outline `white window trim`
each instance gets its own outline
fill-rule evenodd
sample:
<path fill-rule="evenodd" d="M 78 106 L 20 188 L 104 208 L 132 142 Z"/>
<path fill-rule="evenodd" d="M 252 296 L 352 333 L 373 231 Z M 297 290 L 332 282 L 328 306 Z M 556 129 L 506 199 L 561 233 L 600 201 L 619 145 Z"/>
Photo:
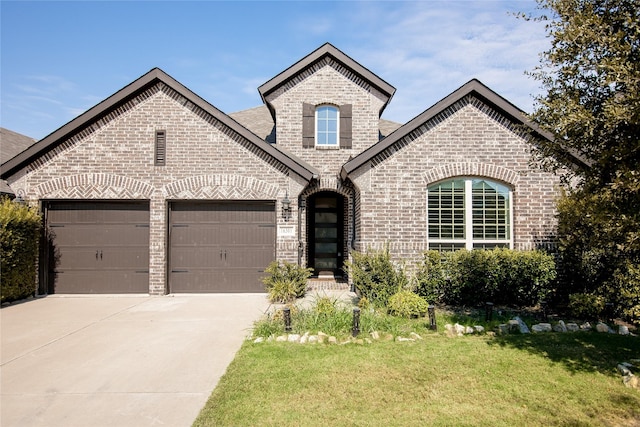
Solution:
<path fill-rule="evenodd" d="M 328 149 L 326 150 L 339 149 L 340 147 L 340 109 L 338 106 L 331 104 L 320 104 L 315 107 L 314 120 L 315 120 L 314 127 L 314 141 L 316 149 Z M 318 110 L 323 107 L 330 107 L 336 109 L 336 144 L 318 144 Z"/>
<path fill-rule="evenodd" d="M 429 238 L 428 193 L 428 188 L 425 194 L 426 227 L 425 228 L 426 232 L 427 248 L 429 248 L 429 244 L 433 243 L 456 244 L 464 244 L 466 250 L 473 250 L 474 243 L 479 244 L 507 244 L 509 249 L 513 249 L 514 245 L 514 212 L 513 191 L 510 186 L 504 185 L 508 188 L 509 202 L 509 239 L 473 239 L 473 219 L 472 196 L 472 187 L 474 179 L 486 179 L 493 182 L 499 183 L 501 182 L 488 178 L 472 176 L 466 177 L 456 177 L 450 178 L 444 181 L 459 179 L 464 180 L 465 186 L 465 200 L 464 205 L 465 209 L 464 213 L 465 217 L 465 239 L 449 239 Z"/>

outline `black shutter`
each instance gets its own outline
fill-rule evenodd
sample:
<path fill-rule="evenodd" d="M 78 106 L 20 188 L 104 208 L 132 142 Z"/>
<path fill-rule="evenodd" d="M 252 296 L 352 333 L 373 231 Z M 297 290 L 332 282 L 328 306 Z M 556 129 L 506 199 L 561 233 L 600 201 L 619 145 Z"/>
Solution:
<path fill-rule="evenodd" d="M 166 132 L 163 130 L 158 130 L 155 134 L 155 159 L 154 164 L 158 166 L 162 166 L 166 164 Z"/>
<path fill-rule="evenodd" d="M 341 106 L 340 107 L 340 148 L 352 148 L 352 104 L 346 104 Z"/>
<path fill-rule="evenodd" d="M 315 109 L 314 105 L 305 103 L 303 105 L 303 148 L 314 148 L 315 144 Z"/>

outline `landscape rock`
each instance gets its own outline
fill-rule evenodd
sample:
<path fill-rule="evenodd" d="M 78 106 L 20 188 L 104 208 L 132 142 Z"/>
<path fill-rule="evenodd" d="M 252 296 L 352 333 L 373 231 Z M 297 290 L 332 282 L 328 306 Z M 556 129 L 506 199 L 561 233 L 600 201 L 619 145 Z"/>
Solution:
<path fill-rule="evenodd" d="M 566 326 L 567 331 L 572 332 L 576 332 L 580 330 L 580 327 L 575 323 L 567 323 Z"/>
<path fill-rule="evenodd" d="M 454 326 L 455 331 L 458 336 L 462 336 L 464 333 L 466 329 L 465 327 L 457 323 Z"/>
<path fill-rule="evenodd" d="M 596 325 L 596 331 L 600 333 L 605 333 L 609 332 L 609 326 L 604 323 L 600 322 Z"/>
<path fill-rule="evenodd" d="M 285 342 L 287 341 L 287 337 L 282 335 L 276 338 L 276 342 Z"/>
<path fill-rule="evenodd" d="M 580 325 L 580 329 L 583 330 L 588 331 L 586 330 L 591 330 L 592 328 L 591 324 L 588 322 L 583 323 L 585 324 Z"/>
<path fill-rule="evenodd" d="M 418 334 L 414 332 L 412 332 L 408 335 L 415 340 L 423 340 L 423 338 Z"/>
<path fill-rule="evenodd" d="M 481 333 L 485 332 L 485 328 L 483 326 L 477 325 L 475 326 L 474 327 L 474 328 L 477 333 Z"/>
<path fill-rule="evenodd" d="M 309 338 L 309 334 L 307 333 L 306 333 L 301 337 L 300 338 L 299 343 L 301 344 L 305 344 L 307 343 Z"/>
<path fill-rule="evenodd" d="M 300 339 L 300 335 L 298 334 L 290 334 L 287 339 L 288 342 L 298 342 Z"/>
<path fill-rule="evenodd" d="M 465 334 L 473 334 L 475 331 L 475 329 L 469 326 L 468 325 L 465 329 Z"/>
<path fill-rule="evenodd" d="M 528 327 L 524 321 L 519 317 L 515 317 L 514 320 L 516 320 L 518 322 L 519 328 L 520 333 L 525 334 L 531 333 Z"/>
<path fill-rule="evenodd" d="M 396 340 L 396 341 L 401 342 L 415 342 L 415 339 L 403 337 L 398 337 Z"/>
<path fill-rule="evenodd" d="M 520 329 L 519 322 L 515 319 L 513 319 L 508 321 L 508 333 L 516 333 L 520 331 Z"/>
<path fill-rule="evenodd" d="M 556 332 L 566 333 L 568 330 L 563 320 L 560 320 L 555 326 L 554 324 L 553 330 Z"/>
<path fill-rule="evenodd" d="M 640 389 L 640 381 L 638 377 L 632 374 L 625 376 L 623 376 L 623 382 L 626 387 L 636 389 Z"/>
<path fill-rule="evenodd" d="M 254 342 L 255 343 L 260 343 L 264 342 L 264 338 L 263 337 L 259 337 L 255 339 Z"/>
<path fill-rule="evenodd" d="M 537 333 L 552 332 L 552 328 L 551 324 L 547 323 L 542 323 L 534 325 L 531 328 L 533 332 Z"/>
<path fill-rule="evenodd" d="M 318 336 L 316 335 L 310 335 L 308 341 L 309 343 L 314 344 L 318 342 Z"/>
<path fill-rule="evenodd" d="M 630 333 L 628 327 L 624 325 L 620 325 L 619 328 L 618 333 L 621 335 L 629 335 Z"/>
<path fill-rule="evenodd" d="M 370 332 L 372 333 L 370 334 L 373 340 L 379 340 L 380 338 L 379 332 L 377 331 L 372 331 L 374 332 Z"/>
<path fill-rule="evenodd" d="M 328 343 L 331 344 L 337 344 L 337 341 L 336 337 L 332 336 L 329 336 L 328 339 Z"/>
<path fill-rule="evenodd" d="M 500 324 L 498 327 L 498 333 L 502 335 L 505 335 L 509 333 L 509 325 L 505 324 Z"/>

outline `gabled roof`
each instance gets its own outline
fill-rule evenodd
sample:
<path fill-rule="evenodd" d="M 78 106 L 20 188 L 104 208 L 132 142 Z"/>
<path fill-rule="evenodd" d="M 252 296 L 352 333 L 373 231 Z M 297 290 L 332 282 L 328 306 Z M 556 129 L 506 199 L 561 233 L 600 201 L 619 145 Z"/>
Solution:
<path fill-rule="evenodd" d="M 309 67 L 326 57 L 330 57 L 380 91 L 384 95 L 386 99 L 380 111 L 380 115 L 391 99 L 396 89 L 385 81 L 329 43 L 326 43 L 291 66 L 259 87 L 258 89 L 263 101 L 269 108 L 269 109 L 275 120 L 275 113 L 273 108 L 267 100 L 268 95 L 295 78 Z"/>
<path fill-rule="evenodd" d="M 107 115 L 145 90 L 159 83 L 163 83 L 231 129 L 263 151 L 306 180 L 311 180 L 318 172 L 298 161 L 267 143 L 224 113 L 203 99 L 174 79 L 159 68 L 154 68 L 130 84 L 36 143 L 20 154 L 2 164 L 2 178 L 7 178 L 13 173 L 60 144 L 75 134 L 91 126 L 94 122 Z"/>
<path fill-rule="evenodd" d="M 351 173 L 384 151 L 457 102 L 469 95 L 476 97 L 507 118 L 515 124 L 528 127 L 536 138 L 543 138 L 549 141 L 553 141 L 553 135 L 542 129 L 526 117 L 526 113 L 493 91 L 476 79 L 472 79 L 449 95 L 386 137 L 343 165 L 340 176 L 344 179 Z M 588 167 L 589 162 L 577 154 L 558 145 L 559 149 L 567 160 L 580 167 Z"/>

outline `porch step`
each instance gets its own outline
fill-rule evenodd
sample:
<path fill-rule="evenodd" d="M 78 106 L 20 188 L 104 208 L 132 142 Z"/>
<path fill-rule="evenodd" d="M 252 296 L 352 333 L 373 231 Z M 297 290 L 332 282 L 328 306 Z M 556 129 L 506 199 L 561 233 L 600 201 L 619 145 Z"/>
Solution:
<path fill-rule="evenodd" d="M 307 284 L 307 292 L 329 291 L 333 291 L 350 292 L 351 288 L 349 284 L 346 280 L 333 278 L 324 278 L 316 278 L 308 279 Z"/>

